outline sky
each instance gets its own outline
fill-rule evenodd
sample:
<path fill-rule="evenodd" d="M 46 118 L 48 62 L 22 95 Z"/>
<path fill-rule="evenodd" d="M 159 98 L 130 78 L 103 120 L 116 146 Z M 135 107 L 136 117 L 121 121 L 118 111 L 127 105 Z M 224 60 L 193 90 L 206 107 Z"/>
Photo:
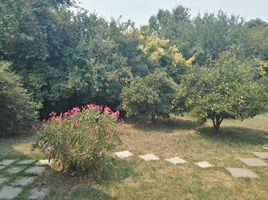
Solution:
<path fill-rule="evenodd" d="M 90 11 L 90 12 L 94 12 L 108 20 L 112 17 L 118 19 L 121 14 L 123 22 L 129 19 L 134 22 L 138 26 L 147 24 L 150 17 L 154 14 L 156 14 L 159 9 L 167 9 L 171 10 L 173 8 L 177 5 L 182 5 L 187 8 L 191 9 L 191 13 L 192 17 L 196 16 L 198 13 L 202 13 L 207 12 L 214 13 L 221 9 L 229 14 L 233 14 L 238 15 L 242 17 L 247 20 L 258 18 L 268 21 L 268 0 L 79 0 L 81 7 L 86 9 Z"/>

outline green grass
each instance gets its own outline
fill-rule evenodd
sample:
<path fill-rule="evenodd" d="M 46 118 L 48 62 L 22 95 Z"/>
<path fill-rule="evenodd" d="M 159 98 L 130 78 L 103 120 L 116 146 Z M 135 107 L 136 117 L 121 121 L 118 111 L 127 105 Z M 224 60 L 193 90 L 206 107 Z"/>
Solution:
<path fill-rule="evenodd" d="M 268 168 L 257 168 L 251 167 L 250 169 L 259 175 L 260 179 L 238 179 L 232 178 L 228 172 L 223 168 L 228 167 L 246 167 L 237 157 L 255 157 L 250 151 L 265 151 L 261 148 L 268 145 L 268 116 L 263 115 L 255 118 L 243 121 L 231 120 L 223 121 L 222 128 L 218 134 L 215 134 L 208 121 L 209 126 L 198 129 L 195 122 L 191 117 L 175 118 L 168 120 L 161 120 L 155 124 L 146 121 L 131 123 L 126 123 L 121 127 L 124 133 L 121 137 L 123 144 L 114 151 L 129 149 L 135 156 L 125 160 L 120 160 L 113 158 L 107 158 L 103 173 L 100 182 L 94 181 L 89 175 L 79 176 L 71 176 L 55 169 L 51 169 L 34 184 L 37 185 L 50 188 L 50 193 L 47 199 L 52 200 L 88 200 L 101 199 L 105 200 L 112 199 L 144 199 L 148 200 L 169 199 L 209 199 L 213 200 L 228 199 L 242 200 L 249 199 L 258 199 L 263 200 L 268 199 Z M 24 157 L 39 158 L 43 156 L 38 152 L 31 152 L 31 148 L 32 136 L 9 138 L 0 140 L 0 157 L 16 157 L 20 158 Z M 176 155 L 188 161 L 186 165 L 174 166 L 165 161 L 165 159 Z M 162 159 L 160 161 L 144 162 L 138 158 L 138 154 L 145 154 L 147 153 L 153 153 Z M 207 160 L 216 165 L 214 169 L 200 169 L 193 163 L 202 160 Z M 21 199 L 26 200 L 26 196 L 21 195 Z"/>

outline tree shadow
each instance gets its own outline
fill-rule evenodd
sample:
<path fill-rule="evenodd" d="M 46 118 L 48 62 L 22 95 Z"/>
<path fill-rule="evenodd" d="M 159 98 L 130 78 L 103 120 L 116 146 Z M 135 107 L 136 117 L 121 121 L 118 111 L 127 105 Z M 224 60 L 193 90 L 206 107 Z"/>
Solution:
<path fill-rule="evenodd" d="M 67 200 L 79 199 L 80 200 L 112 200 L 112 197 L 111 197 L 107 194 L 95 188 L 84 188 L 82 189 L 78 189 L 70 194 L 66 199 Z"/>
<path fill-rule="evenodd" d="M 170 118 L 168 119 L 159 119 L 155 122 L 151 122 L 151 121 L 147 119 L 131 120 L 129 122 L 134 125 L 135 128 L 143 132 L 154 132 L 169 133 L 173 133 L 174 131 L 181 130 L 191 130 L 196 128 L 197 127 L 197 123 L 194 121 L 186 119 L 178 118 Z"/>
<path fill-rule="evenodd" d="M 241 127 L 223 127 L 217 132 L 212 128 L 204 127 L 206 128 L 201 128 L 197 131 L 202 137 L 216 141 L 222 143 L 232 143 L 250 145 L 263 145 L 268 144 L 268 132 L 266 131 L 260 130 Z"/>

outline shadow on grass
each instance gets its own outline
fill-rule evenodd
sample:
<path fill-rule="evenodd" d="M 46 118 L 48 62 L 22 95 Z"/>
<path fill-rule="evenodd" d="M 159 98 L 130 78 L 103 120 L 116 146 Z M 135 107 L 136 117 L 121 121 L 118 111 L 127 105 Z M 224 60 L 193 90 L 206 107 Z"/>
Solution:
<path fill-rule="evenodd" d="M 135 128 L 141 131 L 146 132 L 152 132 L 171 133 L 177 130 L 191 130 L 196 128 L 197 126 L 196 122 L 190 120 L 178 118 L 172 118 L 168 119 L 159 119 L 155 122 L 154 123 L 147 119 L 131 120 L 128 122 L 133 124 Z"/>
<path fill-rule="evenodd" d="M 205 127 L 207 128 L 200 128 L 198 131 L 199 134 L 204 137 L 209 139 L 213 139 L 215 141 L 223 143 L 229 142 L 227 143 L 238 143 L 248 145 L 263 145 L 268 144 L 268 132 L 266 131 L 259 130 L 239 127 L 222 127 L 217 134 L 213 128 L 209 128 Z"/>
<path fill-rule="evenodd" d="M 107 158 L 104 162 L 103 169 L 101 175 L 100 180 L 106 182 L 118 182 L 136 174 L 134 172 L 133 164 L 131 161 L 121 160 L 113 158 Z"/>
<path fill-rule="evenodd" d="M 108 195 L 107 194 L 102 192 L 95 188 L 85 188 L 83 189 L 78 189 L 70 194 L 66 200 L 72 200 L 76 199 L 83 200 L 112 200 L 112 198 Z"/>
<path fill-rule="evenodd" d="M 92 172 L 86 172 L 78 174 L 71 176 L 68 172 L 59 171 L 51 169 L 43 178 L 40 182 L 38 182 L 39 187 L 44 187 L 44 184 L 51 191 L 47 199 L 52 200 L 64 199 L 71 200 L 75 199 L 80 200 L 108 200 L 112 199 L 109 195 L 101 191 L 101 186 L 119 183 L 125 179 L 129 177 L 134 175 L 133 166 L 130 162 L 123 160 L 119 160 L 112 158 L 107 158 L 104 163 L 102 172 L 97 180 L 96 176 L 92 175 Z"/>

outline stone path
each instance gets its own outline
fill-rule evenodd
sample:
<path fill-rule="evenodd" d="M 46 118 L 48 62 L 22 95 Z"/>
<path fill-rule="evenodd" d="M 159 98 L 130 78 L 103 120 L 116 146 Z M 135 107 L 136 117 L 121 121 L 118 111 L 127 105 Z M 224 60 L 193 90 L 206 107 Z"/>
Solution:
<path fill-rule="evenodd" d="M 0 199 L 3 200 L 1 199 L 6 200 L 10 200 L 15 198 L 24 190 L 20 187 L 4 186 L 0 191 Z"/>
<path fill-rule="evenodd" d="M 268 164 L 266 163 L 262 160 L 258 158 L 239 158 L 240 160 L 248 166 L 253 167 L 263 167 L 268 166 Z"/>
<path fill-rule="evenodd" d="M 195 164 L 201 168 L 208 168 L 213 167 L 215 166 L 207 161 L 203 161 L 195 163 Z"/>
<path fill-rule="evenodd" d="M 165 160 L 175 165 L 177 164 L 181 164 L 186 163 L 186 161 L 178 157 L 173 157 Z"/>
<path fill-rule="evenodd" d="M 262 159 L 268 159 L 268 152 L 252 152 L 254 155 Z"/>
<path fill-rule="evenodd" d="M 258 178 L 258 177 L 255 173 L 248 169 L 244 168 L 226 168 L 231 174 L 233 177 L 238 178 Z"/>
<path fill-rule="evenodd" d="M 116 152 L 115 155 L 120 158 L 123 159 L 123 158 L 127 158 L 131 156 L 133 156 L 133 154 L 129 151 L 122 151 L 120 152 Z"/>
<path fill-rule="evenodd" d="M 31 190 L 30 193 L 29 199 L 36 199 L 41 200 L 45 198 L 48 194 L 49 193 L 49 189 L 45 188 L 40 189 L 36 188 L 35 188 Z"/>
<path fill-rule="evenodd" d="M 28 195 L 28 199 L 35 199 L 42 200 L 48 195 L 49 191 L 47 188 L 34 188 L 28 192 L 29 186 L 37 180 L 39 176 L 43 174 L 46 168 L 39 165 L 44 165 L 48 162 L 43 161 L 45 160 L 37 162 L 36 160 L 28 159 L 21 160 L 19 159 L 4 159 L 0 161 L 0 200 L 6 200 L 19 199 L 21 194 Z"/>
<path fill-rule="evenodd" d="M 150 154 L 140 155 L 139 157 L 145 161 L 153 161 L 161 159 L 159 158 L 153 154 L 151 152 Z"/>
<path fill-rule="evenodd" d="M 268 159 L 268 152 L 251 152 L 259 158 L 238 158 L 239 160 L 249 167 L 268 167 L 268 163 L 261 159 Z M 245 168 L 226 167 L 225 169 L 234 177 L 237 178 L 242 178 L 240 177 L 247 178 L 259 178 L 257 177 L 259 176 L 249 169 Z M 177 165 L 187 163 L 187 161 L 177 156 L 165 159 L 168 162 L 172 164 Z M 151 153 L 143 155 L 139 155 L 139 158 L 143 159 L 145 161 L 154 161 L 159 160 L 161 159 L 152 153 Z M 130 157 L 134 155 L 134 154 L 127 150 L 123 151 L 121 151 L 113 153 L 119 158 L 122 159 Z M 203 169 L 215 167 L 215 165 L 207 161 L 198 161 L 200 162 L 195 162 L 195 166 L 196 165 Z M 262 147 L 263 149 L 268 150 L 268 147 Z"/>

